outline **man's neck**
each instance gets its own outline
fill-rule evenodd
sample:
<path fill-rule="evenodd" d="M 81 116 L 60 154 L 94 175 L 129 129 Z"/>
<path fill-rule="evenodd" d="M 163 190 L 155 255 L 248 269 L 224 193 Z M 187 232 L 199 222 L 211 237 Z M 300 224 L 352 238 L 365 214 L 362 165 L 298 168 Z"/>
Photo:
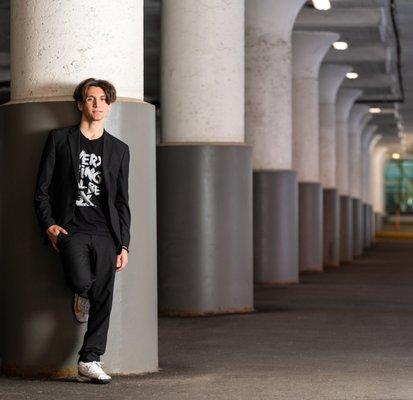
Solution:
<path fill-rule="evenodd" d="M 82 117 L 80 124 L 79 128 L 80 128 L 82 134 L 89 139 L 96 139 L 100 138 L 103 134 L 104 130 L 104 121 L 89 121 L 83 118 Z"/>

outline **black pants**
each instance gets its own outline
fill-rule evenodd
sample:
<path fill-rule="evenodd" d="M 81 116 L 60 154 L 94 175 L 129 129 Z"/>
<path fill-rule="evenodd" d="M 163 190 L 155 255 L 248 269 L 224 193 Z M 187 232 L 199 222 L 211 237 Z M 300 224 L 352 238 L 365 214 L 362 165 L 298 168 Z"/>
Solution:
<path fill-rule="evenodd" d="M 58 246 L 67 284 L 72 291 L 84 297 L 88 297 L 90 302 L 89 318 L 82 348 L 79 352 L 79 361 L 87 362 L 94 361 L 100 361 L 100 356 L 105 352 L 112 304 L 116 262 L 116 249 L 113 239 L 109 236 L 75 233 L 66 235 L 61 233 L 58 237 Z"/>

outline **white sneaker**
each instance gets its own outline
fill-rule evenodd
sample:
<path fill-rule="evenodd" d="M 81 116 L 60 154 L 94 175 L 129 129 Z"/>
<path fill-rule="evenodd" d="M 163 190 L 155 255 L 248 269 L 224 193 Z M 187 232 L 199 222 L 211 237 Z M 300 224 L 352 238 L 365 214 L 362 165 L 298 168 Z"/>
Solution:
<path fill-rule="evenodd" d="M 105 384 L 110 383 L 111 377 L 104 372 L 102 368 L 103 363 L 98 361 L 88 362 L 82 362 L 80 361 L 78 365 L 78 380 L 82 382 L 88 382 L 101 384 Z"/>
<path fill-rule="evenodd" d="M 81 296 L 77 294 L 74 295 L 73 306 L 73 312 L 76 319 L 79 323 L 84 323 L 88 321 L 89 315 L 90 304 L 89 299 Z"/>

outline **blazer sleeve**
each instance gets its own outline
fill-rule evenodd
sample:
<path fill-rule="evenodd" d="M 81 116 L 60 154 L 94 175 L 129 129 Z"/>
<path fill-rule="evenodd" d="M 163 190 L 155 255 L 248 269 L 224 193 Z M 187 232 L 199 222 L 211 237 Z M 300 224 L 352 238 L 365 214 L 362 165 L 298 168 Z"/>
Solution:
<path fill-rule="evenodd" d="M 55 146 L 53 132 L 52 130 L 48 136 L 41 158 L 37 178 L 34 196 L 34 203 L 35 211 L 42 233 L 44 234 L 47 228 L 55 224 L 55 222 L 52 216 L 52 211 L 50 194 L 49 189 L 53 177 L 55 162 Z"/>
<path fill-rule="evenodd" d="M 115 203 L 115 206 L 118 212 L 119 218 L 121 241 L 122 246 L 129 247 L 130 239 L 130 229 L 131 217 L 129 205 L 128 182 L 129 174 L 129 170 L 130 154 L 129 147 L 127 147 L 123 155 L 117 181 L 117 191 Z"/>

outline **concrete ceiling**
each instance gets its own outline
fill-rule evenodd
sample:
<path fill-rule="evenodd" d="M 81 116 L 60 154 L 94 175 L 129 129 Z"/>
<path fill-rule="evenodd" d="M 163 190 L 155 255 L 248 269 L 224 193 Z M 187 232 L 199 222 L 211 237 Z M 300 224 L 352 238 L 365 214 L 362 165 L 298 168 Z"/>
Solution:
<path fill-rule="evenodd" d="M 392 151 L 413 152 L 413 117 L 410 112 L 413 107 L 413 72 L 409 73 L 413 65 L 413 50 L 410 50 L 413 43 L 413 0 L 331 0 L 332 8 L 328 11 L 317 11 L 312 6 L 312 1 L 309 0 L 298 16 L 294 28 L 302 30 L 324 30 L 338 32 L 341 40 L 348 42 L 349 48 L 344 51 L 338 51 L 332 48 L 327 54 L 325 62 L 351 65 L 354 71 L 359 74 L 359 78 L 354 80 L 347 79 L 344 83 L 345 87 L 359 88 L 363 90 L 363 94 L 358 101 L 382 108 L 383 112 L 374 116 L 370 123 L 378 126 L 377 134 L 382 136 L 380 143 L 390 147 Z"/>
<path fill-rule="evenodd" d="M 363 89 L 363 95 L 359 100 L 368 104 L 380 106 L 383 110 L 382 114 L 374 116 L 371 123 L 379 125 L 377 133 L 383 136 L 382 143 L 391 146 L 393 150 L 399 147 L 402 140 L 406 151 L 413 153 L 413 0 L 331 0 L 332 9 L 328 11 L 317 11 L 312 6 L 312 2 L 309 0 L 298 15 L 294 29 L 338 31 L 342 39 L 350 43 L 347 51 L 330 50 L 324 62 L 353 65 L 353 70 L 359 73 L 359 79 L 345 81 L 344 86 Z M 145 40 L 145 100 L 159 105 L 160 97 L 159 61 L 160 57 L 160 10 L 161 0 L 144 0 L 145 12 L 144 36 Z M 9 30 L 10 0 L 0 0 L 0 104 L 8 100 L 10 75 L 9 68 Z"/>

